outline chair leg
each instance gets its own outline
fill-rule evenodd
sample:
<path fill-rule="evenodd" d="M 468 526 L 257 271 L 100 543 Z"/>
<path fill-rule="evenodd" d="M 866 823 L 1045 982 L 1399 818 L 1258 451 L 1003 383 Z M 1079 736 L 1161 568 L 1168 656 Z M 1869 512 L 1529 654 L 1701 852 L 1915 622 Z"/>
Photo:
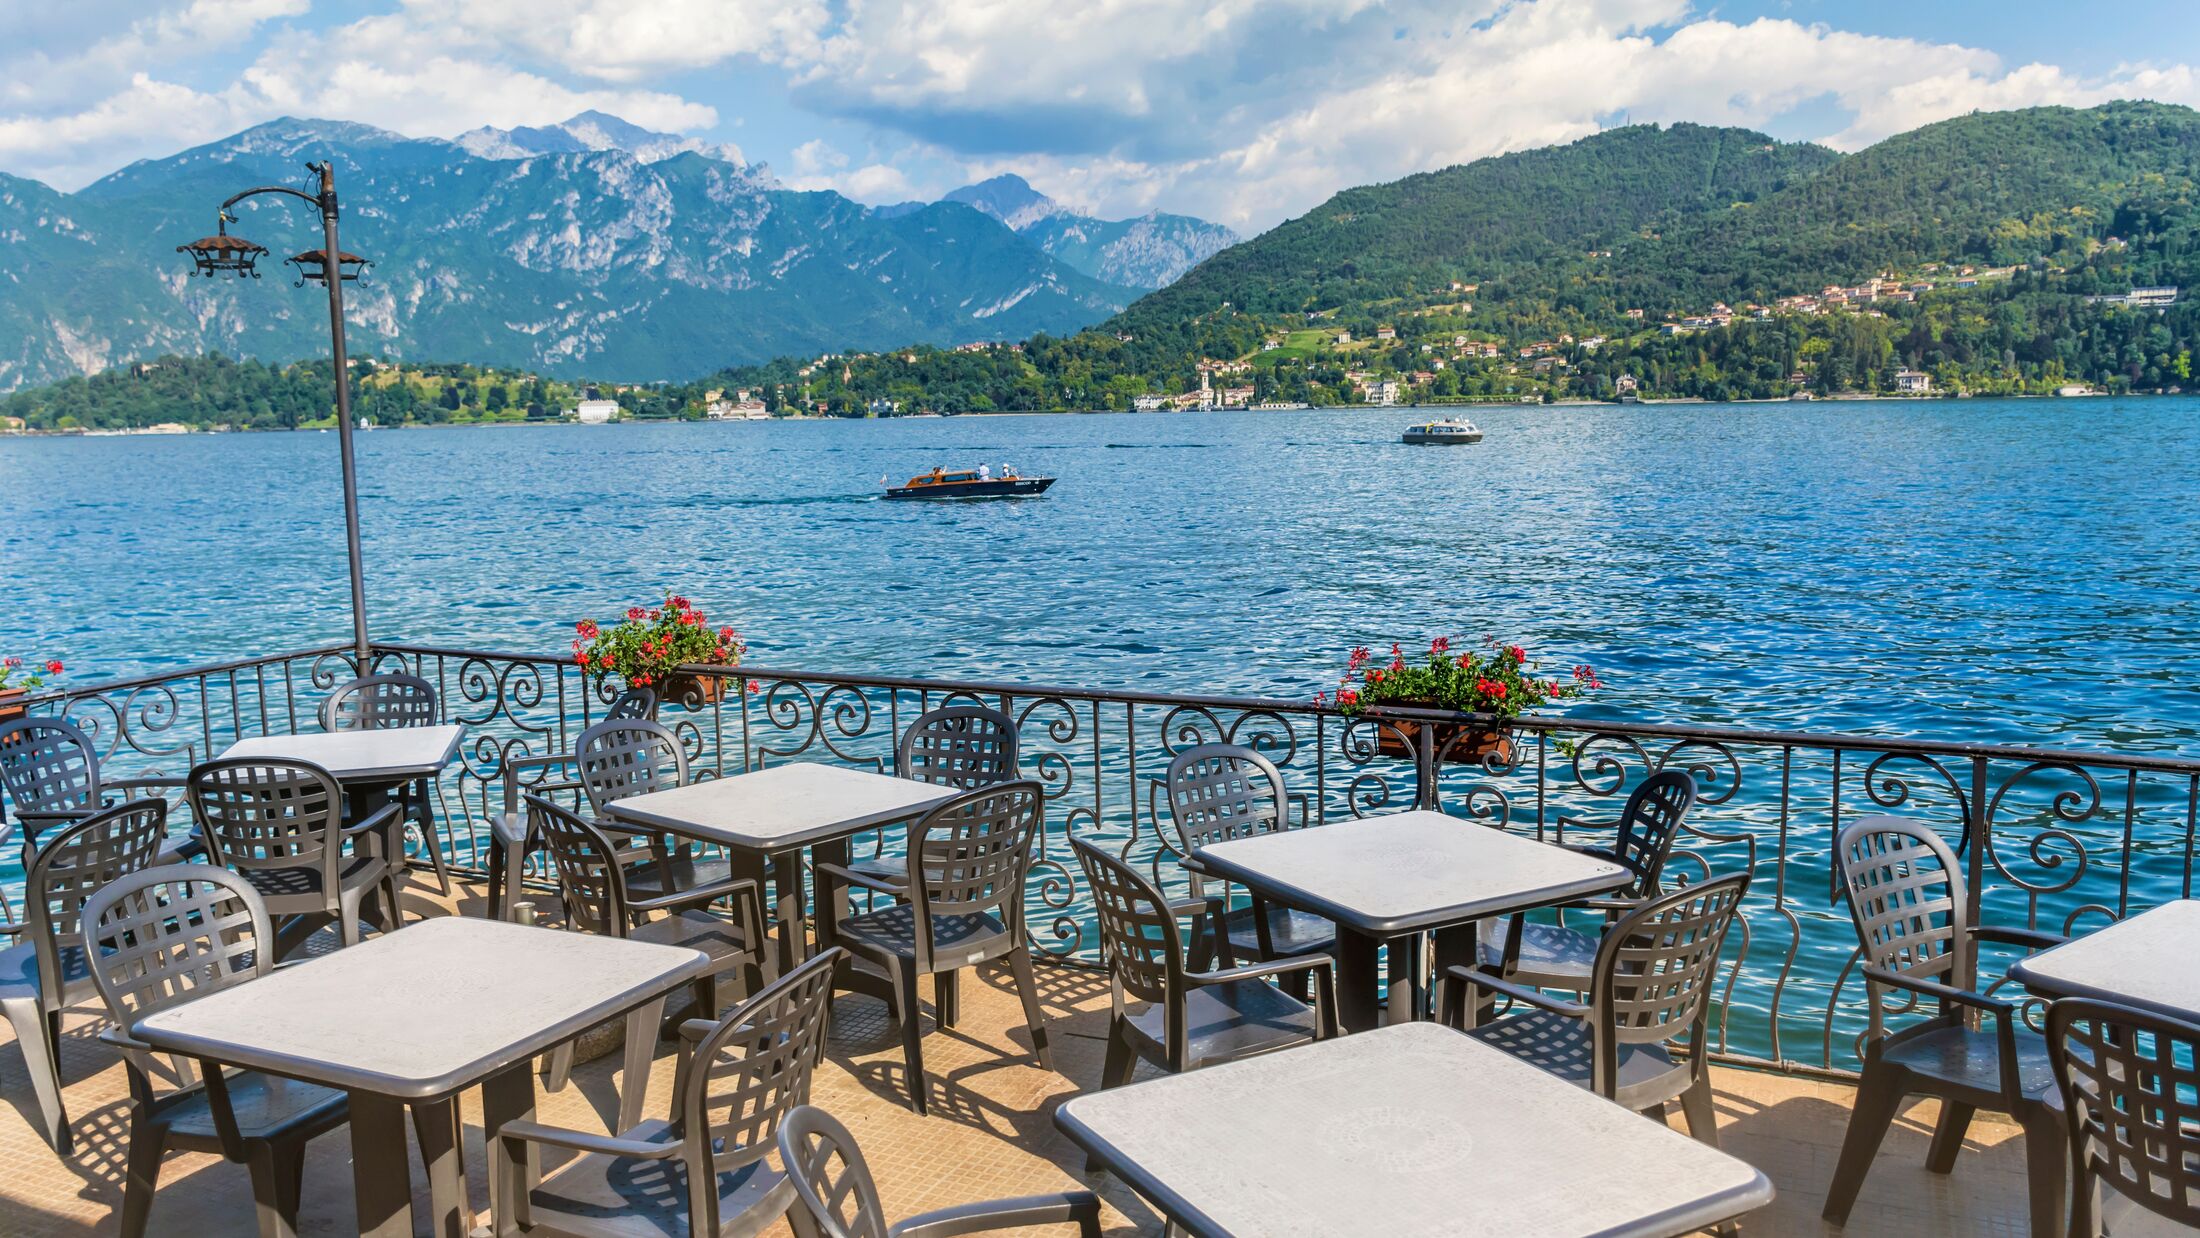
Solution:
<path fill-rule="evenodd" d="M 1137 1052 L 1120 1020 L 1112 1019 L 1100 1085 L 1103 1090 L 1127 1085 L 1136 1074 Z"/>
<path fill-rule="evenodd" d="M 451 884 L 443 845 L 441 824 L 438 815 L 429 810 L 427 796 L 421 795 L 418 800 L 419 815 L 417 819 L 421 829 L 424 844 L 428 849 L 432 867 L 437 879 L 441 895 L 447 898 L 451 892 Z M 434 790 L 438 802 L 442 799 L 441 787 L 435 785 Z"/>
<path fill-rule="evenodd" d="M 1822 1216 L 1837 1225 L 1844 1225 L 1887 1130 L 1894 1120 L 1904 1097 L 1901 1074 L 1874 1061 L 1866 1063 Z"/>
<path fill-rule="evenodd" d="M 959 1013 L 959 1001 L 958 972 L 950 971 L 935 974 L 933 978 L 934 988 L 934 1002 L 937 1024 L 944 1029 L 951 1029 L 956 1025 Z"/>
<path fill-rule="evenodd" d="M 166 1127 L 148 1119 L 140 1106 L 133 1104 L 128 1140 L 124 1194 L 119 1220 L 118 1238 L 143 1238 L 148 1224 L 149 1213 L 165 1151 Z"/>
<path fill-rule="evenodd" d="M 1975 1110 L 1973 1106 L 1952 1100 L 1944 1100 L 1928 1153 L 1926 1166 L 1929 1171 L 1938 1174 L 1947 1174 L 1952 1171 Z"/>
<path fill-rule="evenodd" d="M 287 1141 L 280 1144 L 257 1140 L 251 1145 L 247 1164 L 251 1179 L 260 1238 L 296 1238 L 304 1154 L 304 1143 Z"/>
<path fill-rule="evenodd" d="M 2029 1184 L 2030 1232 L 2034 1238 L 2053 1238 L 2066 1223 L 2064 1190 L 2068 1163 L 2068 1138 L 2059 1113 L 2042 1109 L 2025 1120 L 2023 1126 Z"/>
<path fill-rule="evenodd" d="M 35 996 L 3 1002 L 8 1020 L 12 1024 L 40 1112 L 41 1132 L 50 1146 L 64 1156 L 73 1151 L 73 1137 L 68 1123 L 59 1072 L 57 1047 L 59 1026 L 58 1011 L 51 1015 L 41 1010 Z"/>
<path fill-rule="evenodd" d="M 928 1114 L 928 1082 L 923 1070 L 921 1036 L 921 1010 L 917 990 L 917 977 L 913 965 L 902 964 L 895 967 L 893 979 L 897 992 L 909 1097 L 912 1109 L 921 1116 Z"/>
<path fill-rule="evenodd" d="M 1714 1102 L 1708 1065 L 1699 1061 L 1696 1077 L 1679 1099 L 1687 1119 L 1690 1136 L 1710 1147 L 1717 1148 L 1719 1143 Z"/>
<path fill-rule="evenodd" d="M 1046 1022 L 1038 1000 L 1033 965 L 1027 947 L 1020 945 L 1009 954 L 1010 961 L 1034 1046 L 1035 1054 L 1041 1066 L 1051 1072 L 1054 1068 L 1049 1047 Z"/>

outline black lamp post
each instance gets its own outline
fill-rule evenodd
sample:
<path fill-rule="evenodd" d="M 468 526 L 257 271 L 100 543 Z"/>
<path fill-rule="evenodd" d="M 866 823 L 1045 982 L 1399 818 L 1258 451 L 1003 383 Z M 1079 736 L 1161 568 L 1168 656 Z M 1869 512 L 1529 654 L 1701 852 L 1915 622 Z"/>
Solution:
<path fill-rule="evenodd" d="M 219 207 L 217 234 L 177 247 L 192 258 L 195 273 L 211 277 L 227 274 L 258 279 L 257 260 L 268 252 L 266 247 L 226 234 L 227 223 L 235 221 L 229 209 L 247 198 L 265 194 L 287 195 L 314 205 L 322 215 L 324 248 L 299 253 L 286 261 L 298 270 L 300 287 L 309 280 L 324 283 L 328 297 L 352 603 L 356 664 L 360 674 L 368 673 L 370 654 L 361 553 L 355 460 L 341 284 L 357 279 L 369 263 L 358 256 L 341 250 L 338 243 L 338 201 L 330 161 L 305 166 L 319 178 L 317 194 L 277 185 L 254 188 L 231 196 Z"/>

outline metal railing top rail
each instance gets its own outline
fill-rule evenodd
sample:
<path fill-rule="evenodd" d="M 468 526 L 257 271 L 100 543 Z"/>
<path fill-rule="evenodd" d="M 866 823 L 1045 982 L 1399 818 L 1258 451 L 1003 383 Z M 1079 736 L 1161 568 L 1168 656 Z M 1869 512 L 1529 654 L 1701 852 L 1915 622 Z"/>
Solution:
<path fill-rule="evenodd" d="M 85 685 L 46 689 L 22 698 L 17 704 L 34 711 L 41 705 L 58 701 L 135 690 L 193 678 L 218 675 L 308 658 L 351 654 L 351 645 L 339 642 L 261 655 L 151 671 L 135 676 Z"/>
<path fill-rule="evenodd" d="M 1535 731 L 1590 731 L 1610 735 L 1785 747 L 1895 752 L 2021 762 L 2081 765 L 2200 776 L 2200 759 L 2147 753 L 2123 753 L 1852 733 L 1766 730 L 1693 724 L 1650 723 L 1593 717 L 1522 715 L 1508 724 Z M 1106 702 L 1350 717 L 1334 706 L 1289 699 L 1051 686 L 999 681 L 960 681 L 854 672 L 820 672 L 772 667 L 695 664 L 680 667 L 681 672 L 731 678 L 828 682 L 860 687 L 1019 697 L 1056 697 Z M 577 666 L 570 654 L 531 656 L 499 651 L 375 642 L 376 653 L 528 661 Z M 1401 707 L 1381 707 L 1362 711 L 1361 717 L 1409 721 L 1487 723 L 1498 721 L 1493 715 Z"/>

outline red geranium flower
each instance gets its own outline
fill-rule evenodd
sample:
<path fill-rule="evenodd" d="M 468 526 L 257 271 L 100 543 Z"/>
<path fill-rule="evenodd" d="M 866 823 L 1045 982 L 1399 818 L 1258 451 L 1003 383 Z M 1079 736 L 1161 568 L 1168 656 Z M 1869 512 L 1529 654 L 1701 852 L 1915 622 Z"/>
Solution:
<path fill-rule="evenodd" d="M 57 660 L 47 662 L 46 667 L 47 674 L 59 674 L 63 672 L 64 668 L 63 663 Z"/>

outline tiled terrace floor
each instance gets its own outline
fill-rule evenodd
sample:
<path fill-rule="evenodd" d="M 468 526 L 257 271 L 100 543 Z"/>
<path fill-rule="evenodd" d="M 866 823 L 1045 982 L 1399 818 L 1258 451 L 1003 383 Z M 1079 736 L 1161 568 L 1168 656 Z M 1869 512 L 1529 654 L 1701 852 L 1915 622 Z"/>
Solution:
<path fill-rule="evenodd" d="M 1158 1233 L 1158 1219 L 1134 1197 L 1107 1178 L 1087 1183 L 1080 1156 L 1053 1131 L 1051 1108 L 1098 1077 L 1107 1003 L 1105 980 L 1087 971 L 1041 967 L 1040 983 L 1062 1075 L 1042 1071 L 1033 1060 L 1005 968 L 965 981 L 960 1027 L 926 1037 L 932 1116 L 919 1119 L 904 1106 L 901 1050 L 882 1005 L 865 998 L 839 998 L 828 1062 L 818 1075 L 812 1099 L 848 1123 L 878 1175 L 884 1203 L 895 1217 L 957 1202 L 1092 1184 L 1108 1198 L 1110 1234 Z M 1921 1168 L 1935 1110 L 1930 1101 L 1910 1109 L 1890 1136 L 1846 1231 L 1823 1224 L 1817 1217 L 1853 1097 L 1845 1086 L 1721 1069 L 1716 1093 L 1724 1147 L 1765 1170 L 1778 1187 L 1778 1201 L 1744 1221 L 1743 1233 L 1771 1235 L 2020 1235 L 2025 1231 L 2023 1160 L 2015 1126 L 1981 1116 L 1955 1173 L 1941 1178 Z M 87 1007 L 68 1022 L 63 1053 L 65 1087 L 77 1136 L 77 1151 L 64 1161 L 44 1145 L 26 1117 L 32 1103 L 21 1059 L 11 1042 L 0 1047 L 0 1235 L 17 1238 L 114 1232 L 127 1104 L 124 1073 L 111 1051 L 97 1043 L 95 1012 Z M 153 1233 L 197 1238 L 255 1232 L 245 1170 L 202 1155 L 170 1154 L 153 1212 Z M 352 1201 L 346 1133 L 316 1140 L 305 1174 L 303 1232 L 317 1236 L 350 1233 Z M 542 1097 L 543 1121 L 600 1130 L 616 1106 L 614 1056 L 583 1065 L 566 1091 Z M 485 1207 L 478 1106 L 468 1106 L 468 1158 L 477 1206 Z M 652 1113 L 668 1098 L 674 1064 L 669 1047 L 661 1046 L 649 1086 Z M 391 1000 L 464 1000 L 463 977 L 448 977 L 455 992 L 391 995 Z M 408 899 L 411 913 L 441 912 L 415 889 Z M 479 890 L 466 890 L 460 909 L 479 915 Z"/>

